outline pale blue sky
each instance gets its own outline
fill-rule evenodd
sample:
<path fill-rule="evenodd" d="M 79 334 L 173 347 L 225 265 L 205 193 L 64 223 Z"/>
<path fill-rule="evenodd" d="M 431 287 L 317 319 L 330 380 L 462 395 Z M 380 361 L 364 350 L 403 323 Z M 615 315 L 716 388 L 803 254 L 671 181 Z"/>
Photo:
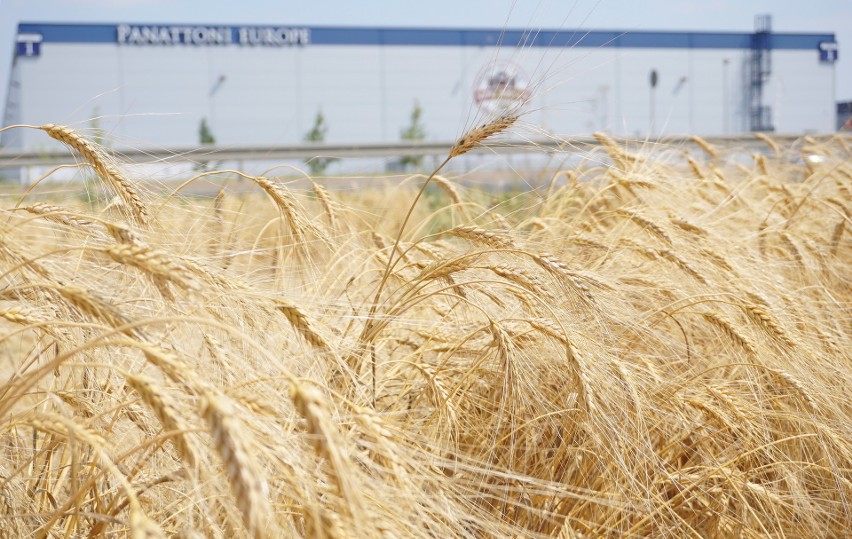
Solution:
<path fill-rule="evenodd" d="M 616 0 L 428 0 L 424 1 L 388 0 L 315 0 L 307 1 L 249 0 L 0 0 L 0 103 L 4 102 L 16 26 L 19 21 L 46 22 L 177 23 L 456 27 L 511 27 L 646 30 L 752 31 L 755 14 L 772 13 L 773 29 L 779 32 L 834 32 L 839 42 L 836 95 L 838 101 L 852 99 L 852 0 Z M 82 64 L 79 69 L 90 69 Z"/>

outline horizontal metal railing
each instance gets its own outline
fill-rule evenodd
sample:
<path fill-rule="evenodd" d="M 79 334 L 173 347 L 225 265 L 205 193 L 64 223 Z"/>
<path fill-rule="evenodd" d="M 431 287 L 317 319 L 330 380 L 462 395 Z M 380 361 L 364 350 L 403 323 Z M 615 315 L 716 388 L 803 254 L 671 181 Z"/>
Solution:
<path fill-rule="evenodd" d="M 437 142 L 413 142 L 341 144 L 306 144 L 283 146 L 210 146 L 157 149 L 120 149 L 112 152 L 118 157 L 134 163 L 164 163 L 187 162 L 200 163 L 230 161 L 234 162 L 306 160 L 317 157 L 352 158 L 419 156 L 442 156 L 447 154 L 454 141 Z M 546 139 L 531 141 L 493 141 L 476 148 L 475 152 L 516 153 L 543 152 L 547 153 L 584 151 L 600 144 L 594 137 L 576 137 L 568 139 Z M 18 151 L 3 148 L 0 152 L 0 167 L 20 167 L 54 165 L 69 162 L 70 156 L 69 151 L 60 150 L 42 151 Z M 634 147 L 658 145 L 677 147 L 690 143 L 691 137 L 668 136 L 654 139 L 631 139 L 612 137 L 616 142 Z M 765 144 L 751 135 L 704 137 L 709 143 L 742 147 L 760 146 Z M 792 135 L 771 135 L 779 144 L 791 143 L 800 137 Z"/>

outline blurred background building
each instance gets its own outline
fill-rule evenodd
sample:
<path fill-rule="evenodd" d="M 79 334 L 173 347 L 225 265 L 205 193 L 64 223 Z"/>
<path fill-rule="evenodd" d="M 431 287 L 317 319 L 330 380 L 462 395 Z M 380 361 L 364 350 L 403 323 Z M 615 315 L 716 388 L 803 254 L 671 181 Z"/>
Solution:
<path fill-rule="evenodd" d="M 773 33 L 768 17 L 758 17 L 754 33 L 684 32 L 546 31 L 416 28 L 312 27 L 282 25 L 230 26 L 149 24 L 19 24 L 3 124 L 61 123 L 104 133 L 114 147 L 189 147 L 205 141 L 219 145 L 298 144 L 319 133 L 327 143 L 398 142 L 417 114 L 427 140 L 451 141 L 477 118 L 517 100 L 529 99 L 525 121 L 546 133 L 569 136 L 601 130 L 636 138 L 669 134 L 730 135 L 760 130 L 794 134 L 835 131 L 837 118 L 834 85 L 837 44 L 833 33 Z M 18 129 L 2 133 L 1 146 L 25 150 L 51 147 L 43 133 Z"/>
<path fill-rule="evenodd" d="M 837 131 L 852 132 L 852 102 L 847 101 L 845 102 L 838 102 L 837 107 Z"/>

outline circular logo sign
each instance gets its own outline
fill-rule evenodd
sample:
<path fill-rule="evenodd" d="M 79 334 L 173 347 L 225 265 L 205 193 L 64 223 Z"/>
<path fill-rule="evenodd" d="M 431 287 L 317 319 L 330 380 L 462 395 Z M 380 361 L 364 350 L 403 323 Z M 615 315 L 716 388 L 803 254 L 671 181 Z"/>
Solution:
<path fill-rule="evenodd" d="M 474 85 L 474 101 L 481 108 L 490 113 L 507 111 L 521 104 L 529 98 L 530 92 L 528 86 L 528 80 L 519 67 L 511 63 L 499 63 L 486 66 L 476 77 Z"/>

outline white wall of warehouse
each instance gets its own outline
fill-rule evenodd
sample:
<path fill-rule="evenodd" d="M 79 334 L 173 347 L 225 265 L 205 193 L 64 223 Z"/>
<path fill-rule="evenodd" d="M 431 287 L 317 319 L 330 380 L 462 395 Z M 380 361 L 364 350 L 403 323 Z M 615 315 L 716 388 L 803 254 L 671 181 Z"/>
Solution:
<path fill-rule="evenodd" d="M 598 48 L 498 50 L 493 47 L 330 45 L 277 48 L 226 46 L 121 46 L 114 44 L 78 44 L 44 43 L 39 57 L 17 57 L 15 78 L 20 82 L 18 121 L 29 124 L 60 123 L 86 130 L 95 114 L 103 116 L 99 123 L 114 147 L 176 147 L 197 144 L 200 119 L 207 118 L 220 145 L 283 144 L 300 143 L 321 109 L 329 127 L 327 143 L 399 141 L 400 130 L 407 125 L 415 100 L 421 104 L 429 140 L 451 140 L 474 123 L 473 81 L 483 68 L 498 60 L 511 60 L 525 72 L 535 93 L 524 120 L 532 133 L 553 132 L 565 137 L 601 130 L 643 138 L 651 132 L 649 72 L 658 71 L 653 135 L 681 133 L 708 135 L 733 134 L 747 130 L 746 69 L 750 51 L 739 49 L 660 49 Z M 817 51 L 773 50 L 771 75 L 763 100 L 772 108 L 777 133 L 829 132 L 834 129 L 833 66 L 819 63 Z M 20 133 L 24 149 L 48 148 L 51 144 L 41 132 Z M 224 81 L 211 93 L 221 76 Z"/>

